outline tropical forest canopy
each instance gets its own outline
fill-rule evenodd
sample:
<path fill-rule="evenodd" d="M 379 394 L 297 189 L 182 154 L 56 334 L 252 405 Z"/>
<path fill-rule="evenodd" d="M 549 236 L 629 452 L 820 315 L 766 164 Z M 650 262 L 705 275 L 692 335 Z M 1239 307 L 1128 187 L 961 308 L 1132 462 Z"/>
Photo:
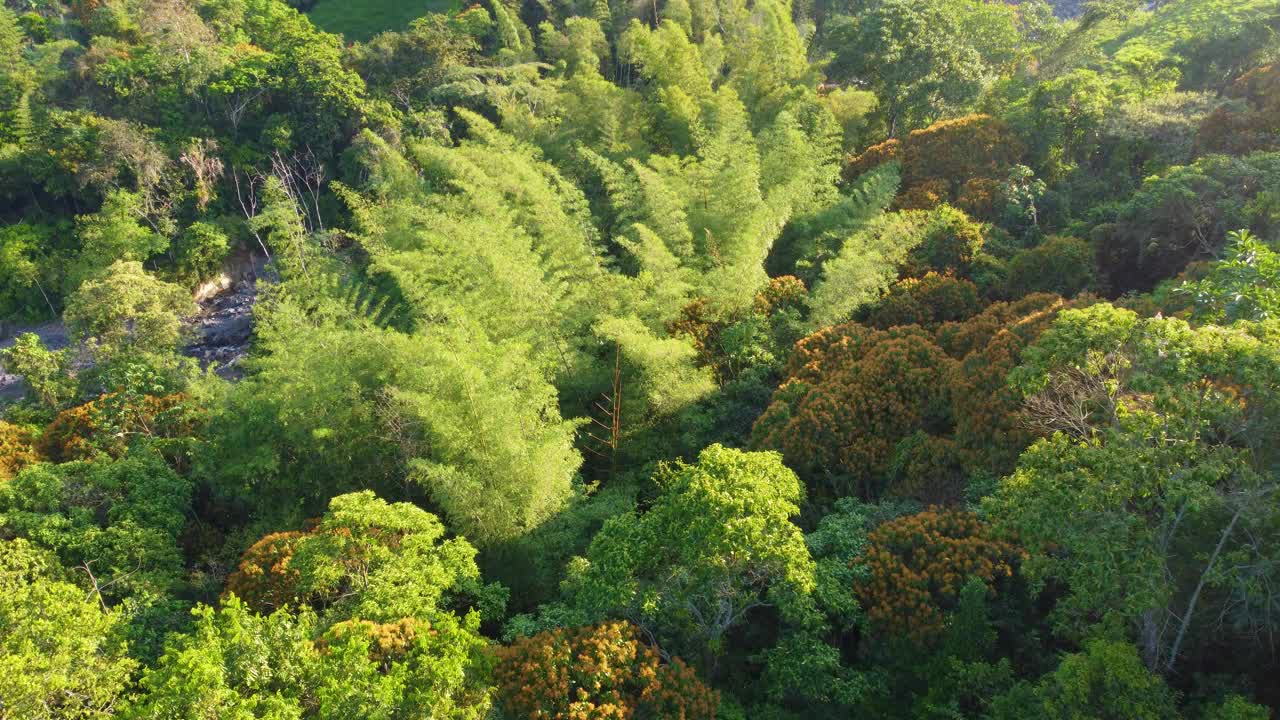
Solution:
<path fill-rule="evenodd" d="M 0 719 L 536 719 L 1268 720 L 1280 706 L 1280 0 L 1132 0 L 481 0 L 477 3 L 267 0 L 3 0 L 0 28 Z"/>

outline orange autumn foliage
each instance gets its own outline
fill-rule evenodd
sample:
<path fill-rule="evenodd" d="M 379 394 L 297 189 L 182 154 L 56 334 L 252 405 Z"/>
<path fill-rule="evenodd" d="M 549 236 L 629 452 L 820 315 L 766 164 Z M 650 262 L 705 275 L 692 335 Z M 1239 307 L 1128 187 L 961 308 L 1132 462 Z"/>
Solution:
<path fill-rule="evenodd" d="M 234 594 L 252 608 L 260 612 L 268 612 L 294 602 L 298 596 L 298 588 L 301 578 L 299 571 L 289 567 L 289 562 L 297 547 L 298 542 L 308 534 L 300 532 L 279 532 L 264 536 L 247 550 L 242 557 L 237 569 L 227 579 L 225 594 Z"/>
<path fill-rule="evenodd" d="M 199 416 L 194 412 L 186 395 L 178 394 L 160 397 L 145 395 L 139 403 L 121 402 L 120 396 L 109 394 L 87 403 L 62 411 L 44 431 L 38 446 L 40 453 L 54 462 L 92 459 L 100 455 L 119 458 L 126 451 L 131 437 L 178 438 L 192 436 Z"/>
<path fill-rule="evenodd" d="M 385 668 L 396 662 L 404 660 L 412 649 L 418 637 L 426 634 L 435 633 L 428 622 L 412 618 L 405 618 L 391 623 L 376 623 L 367 620 L 357 619 L 337 623 L 328 629 L 318 643 L 319 649 L 323 652 L 328 648 L 329 644 L 350 636 L 360 636 L 369 638 L 370 659 L 380 664 Z"/>
<path fill-rule="evenodd" d="M 1017 162 L 1024 150 L 1005 122 L 987 115 L 974 114 L 954 119 L 940 121 L 928 127 L 911 132 L 903 146 L 903 182 L 912 185 L 931 179 L 946 179 L 956 191 L 967 181 L 977 178 L 1003 178 L 1008 168 Z"/>
<path fill-rule="evenodd" d="M 847 158 L 843 176 L 846 180 L 851 180 L 888 162 L 900 159 L 902 151 L 902 143 L 899 139 L 893 138 L 879 144 L 871 146 L 858 155 Z"/>
<path fill-rule="evenodd" d="M 969 354 L 953 368 L 950 381 L 953 392 L 952 408 L 954 424 L 953 437 L 967 466 L 982 468 L 993 475 L 1003 475 L 1012 471 L 1021 452 L 1039 437 L 1027 427 L 1019 415 L 1023 399 L 1006 382 L 1009 373 L 1016 367 L 1027 344 L 1010 331 L 1003 330 L 983 348 Z"/>
<path fill-rule="evenodd" d="M 40 458 L 34 447 L 34 442 L 31 432 L 19 426 L 0 420 L 0 481 L 11 479 L 26 466 L 39 462 Z"/>
<path fill-rule="evenodd" d="M 973 352 L 981 350 L 1002 331 L 1009 330 L 1028 342 L 1032 341 L 1046 329 L 1058 312 L 1070 305 L 1059 296 L 1047 293 L 1030 294 L 1013 302 L 999 302 L 991 304 L 980 313 L 964 321 L 945 323 L 938 328 L 937 342 L 951 357 L 961 359 Z"/>
<path fill-rule="evenodd" d="M 1022 352 L 1043 334 L 1062 310 L 1083 307 L 1097 301 L 1085 295 L 1068 302 L 1057 295 L 1041 293 L 1029 295 L 1015 302 L 994 304 L 982 313 L 963 323 L 944 324 L 938 331 L 938 343 L 953 357 L 959 359 L 951 373 L 953 437 L 967 466 L 981 468 L 996 476 L 1012 472 L 1020 453 L 1041 435 L 1023 423 L 1021 415 L 1022 399 L 1006 382 L 1009 374 L 1021 361 Z"/>
<path fill-rule="evenodd" d="M 799 307 L 808 296 L 808 291 L 802 280 L 794 276 L 786 275 L 772 278 L 767 286 L 755 296 L 753 306 L 755 313 L 762 316 L 768 316 L 780 310 Z"/>
<path fill-rule="evenodd" d="M 995 216 L 997 197 L 1000 191 L 1000 184 L 997 179 L 985 178 L 971 178 L 963 184 L 956 195 L 955 205 L 971 216 L 983 218 L 991 218 Z"/>
<path fill-rule="evenodd" d="M 668 663 L 661 662 L 657 651 L 641 642 L 636 627 L 624 622 L 608 622 L 596 625 L 543 632 L 498 649 L 494 675 L 500 699 L 509 717 L 535 720 L 712 720 L 717 712 L 719 696 L 699 679 L 694 671 L 677 658 Z"/>
<path fill-rule="evenodd" d="M 899 284 L 869 316 L 867 324 L 849 323 L 820 330 L 796 343 L 780 387 L 752 430 L 753 447 L 782 451 L 788 464 L 803 476 L 813 492 L 837 496 L 857 494 L 872 500 L 882 492 L 942 504 L 958 501 L 966 478 L 971 473 L 1006 474 L 1038 434 L 1021 420 L 1022 398 L 1006 384 L 1008 373 L 1020 362 L 1022 351 L 1040 336 L 1061 310 L 1094 302 L 1087 296 L 1068 303 L 1054 294 L 1035 294 L 1011 303 L 996 303 L 964 320 L 938 314 L 964 308 L 976 311 L 976 298 L 966 282 L 935 275 Z"/>
<path fill-rule="evenodd" d="M 914 324 L 929 327 L 945 322 L 959 321 L 977 314 L 980 308 L 977 288 L 971 281 L 929 271 L 924 277 L 904 279 L 894 284 L 889 291 L 869 313 L 867 319 L 868 324 L 880 329 Z"/>
<path fill-rule="evenodd" d="M 798 341 L 794 347 L 784 373 L 789 382 L 800 382 L 809 383 L 823 381 L 827 375 L 858 361 L 863 356 L 868 340 L 876 333 L 873 329 L 857 323 L 847 323 L 821 329 Z"/>
<path fill-rule="evenodd" d="M 80 21 L 85 24 L 89 23 L 93 16 L 99 8 L 105 4 L 104 0 L 74 0 L 71 4 L 72 10 Z"/>
<path fill-rule="evenodd" d="M 92 402 L 62 411 L 47 428 L 41 440 L 41 451 L 56 462 L 86 459 L 98 454 L 91 440 L 95 435 L 98 425 L 95 415 L 96 405 Z"/>
<path fill-rule="evenodd" d="M 869 148 L 861 154 L 847 160 L 842 176 L 850 180 L 886 162 L 897 160 L 901 163 L 901 189 L 895 206 L 899 209 L 930 209 L 945 202 L 957 205 L 976 218 L 990 219 L 994 212 L 997 185 L 1008 175 L 1009 169 L 1020 160 L 1024 152 L 1022 144 L 1003 121 L 984 114 L 975 114 L 953 119 L 940 121 L 926 128 L 914 131 L 902 140 L 894 139 Z"/>
<path fill-rule="evenodd" d="M 1011 577 L 1025 554 L 1017 545 L 994 537 L 989 526 L 972 513 L 935 508 L 887 522 L 869 534 L 867 547 L 862 560 L 870 572 L 855 590 L 876 631 L 888 635 L 903 636 L 917 642 L 926 642 L 943 630 L 945 614 L 956 607 L 961 589 L 970 577 L 980 578 L 992 593 L 1000 580 Z"/>
<path fill-rule="evenodd" d="M 834 497 L 867 490 L 869 482 L 887 471 L 894 447 L 902 438 L 931 423 L 946 404 L 948 369 L 953 363 L 933 341 L 931 334 L 915 325 L 884 331 L 869 331 L 857 324 L 847 324 L 823 333 L 819 343 L 797 348 L 794 359 L 806 360 L 799 373 L 814 380 L 794 387 L 801 395 L 790 402 L 774 402 L 753 428 L 753 445 L 782 451 L 789 465 L 813 477 L 837 475 L 851 479 L 858 487 L 828 487 Z M 801 381 L 793 377 L 778 393 L 785 398 L 789 385 Z"/>
<path fill-rule="evenodd" d="M 893 207 L 898 210 L 930 210 L 949 201 L 951 197 L 950 183 L 942 179 L 929 179 L 903 188 L 895 200 Z"/>

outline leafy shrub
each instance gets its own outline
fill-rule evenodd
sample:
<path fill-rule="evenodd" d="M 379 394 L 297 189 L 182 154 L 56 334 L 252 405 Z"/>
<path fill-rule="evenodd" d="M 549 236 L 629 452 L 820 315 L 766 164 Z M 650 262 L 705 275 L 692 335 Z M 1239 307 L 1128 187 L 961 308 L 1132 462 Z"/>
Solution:
<path fill-rule="evenodd" d="M 1039 246 L 1019 252 L 1009 261 L 1005 292 L 1007 297 L 1018 298 L 1034 293 L 1052 293 L 1069 298 L 1087 290 L 1096 289 L 1097 279 L 1093 250 L 1088 242 L 1075 238 L 1055 236 L 1047 239 Z"/>

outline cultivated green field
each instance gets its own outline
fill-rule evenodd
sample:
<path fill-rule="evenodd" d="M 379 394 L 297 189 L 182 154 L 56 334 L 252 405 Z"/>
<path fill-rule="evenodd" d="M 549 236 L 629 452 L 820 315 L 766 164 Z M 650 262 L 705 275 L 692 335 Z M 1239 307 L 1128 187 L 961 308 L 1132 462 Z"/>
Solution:
<path fill-rule="evenodd" d="M 310 12 L 311 20 L 319 27 L 329 32 L 342 34 L 350 41 L 365 41 L 382 31 L 403 29 L 413 20 L 430 12 L 442 12 L 461 7 L 462 0 L 320 0 Z"/>

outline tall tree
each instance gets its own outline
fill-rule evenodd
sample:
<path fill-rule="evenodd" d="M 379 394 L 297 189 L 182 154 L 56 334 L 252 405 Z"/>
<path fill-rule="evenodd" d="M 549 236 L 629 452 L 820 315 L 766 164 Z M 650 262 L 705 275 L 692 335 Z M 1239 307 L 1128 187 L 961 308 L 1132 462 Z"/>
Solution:
<path fill-rule="evenodd" d="M 1276 430 L 1280 361 L 1272 326 L 1242 323 L 1230 328 L 1193 328 L 1176 319 L 1145 319 L 1105 304 L 1064 312 L 1038 343 L 1023 354 L 1024 364 L 1010 378 L 1026 396 L 1028 417 L 1058 434 L 1029 450 L 988 506 L 1001 525 L 1016 532 L 1037 553 L 1028 566 L 1035 577 L 1063 580 L 1070 591 L 1055 612 L 1060 630 L 1079 636 L 1088 616 L 1109 615 L 1131 624 L 1149 669 L 1174 672 L 1190 645 L 1204 640 L 1211 618 L 1230 616 L 1242 643 L 1262 643 L 1271 626 L 1265 610 L 1275 600 L 1263 588 L 1270 583 L 1270 536 L 1275 526 L 1276 454 L 1270 438 Z"/>

